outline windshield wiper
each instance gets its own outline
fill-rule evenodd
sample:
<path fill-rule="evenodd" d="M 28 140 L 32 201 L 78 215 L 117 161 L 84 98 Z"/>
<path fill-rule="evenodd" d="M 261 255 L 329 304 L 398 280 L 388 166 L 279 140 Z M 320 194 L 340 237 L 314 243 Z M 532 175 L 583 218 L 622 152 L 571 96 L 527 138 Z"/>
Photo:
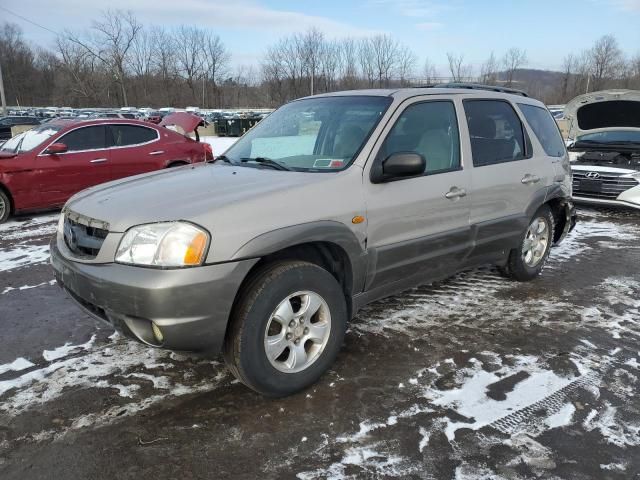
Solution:
<path fill-rule="evenodd" d="M 250 162 L 254 162 L 258 163 L 262 165 L 268 166 L 277 170 L 287 171 L 291 171 L 291 169 L 285 165 L 274 160 L 264 157 L 257 157 L 251 158 L 250 156 L 246 158 L 241 158 L 241 162 L 245 163 Z"/>

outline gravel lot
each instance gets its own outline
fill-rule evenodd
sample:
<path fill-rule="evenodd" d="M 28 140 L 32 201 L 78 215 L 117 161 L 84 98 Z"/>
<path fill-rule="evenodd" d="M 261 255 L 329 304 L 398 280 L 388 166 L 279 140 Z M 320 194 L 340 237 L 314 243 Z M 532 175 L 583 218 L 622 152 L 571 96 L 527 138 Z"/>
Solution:
<path fill-rule="evenodd" d="M 614 479 L 640 478 L 640 224 L 640 213 L 603 210 L 580 210 L 580 223 L 566 242 L 554 250 L 542 278 L 524 285 L 502 279 L 492 268 L 472 270 L 435 285 L 421 287 L 370 305 L 352 322 L 342 352 L 332 370 L 310 390 L 278 401 L 261 398 L 233 380 L 221 361 L 150 349 L 120 338 L 79 311 L 55 284 L 48 262 L 48 239 L 55 230 L 57 214 L 24 217 L 0 227 L 0 479 L 128 478 L 382 478 L 468 479 L 581 478 Z"/>

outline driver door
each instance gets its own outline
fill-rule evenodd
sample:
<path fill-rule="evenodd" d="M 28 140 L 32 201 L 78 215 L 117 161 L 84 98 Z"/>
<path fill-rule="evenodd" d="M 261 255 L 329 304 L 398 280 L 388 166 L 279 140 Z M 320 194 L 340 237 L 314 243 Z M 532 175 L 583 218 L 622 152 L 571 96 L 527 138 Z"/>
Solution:
<path fill-rule="evenodd" d="M 464 120 L 459 118 L 460 108 L 450 98 L 429 97 L 413 99 L 395 114 L 383 135 L 384 141 L 374 149 L 368 164 L 374 169 L 393 153 L 406 152 L 418 153 L 426 158 L 426 167 L 423 176 L 393 179 L 384 183 L 375 184 L 370 181 L 368 170 L 365 174 L 364 184 L 368 213 L 368 245 L 375 259 L 375 270 L 368 275 L 366 290 L 404 288 L 409 285 L 444 277 L 457 271 L 471 249 L 470 209 L 469 200 L 470 176 L 464 161 L 468 156 L 462 152 L 458 125 Z"/>

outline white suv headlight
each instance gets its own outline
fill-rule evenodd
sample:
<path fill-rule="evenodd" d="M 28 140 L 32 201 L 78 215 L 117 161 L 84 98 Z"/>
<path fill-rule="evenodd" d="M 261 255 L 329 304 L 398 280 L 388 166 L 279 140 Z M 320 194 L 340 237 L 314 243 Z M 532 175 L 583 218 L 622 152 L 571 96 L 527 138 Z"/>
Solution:
<path fill-rule="evenodd" d="M 119 263 L 138 265 L 162 267 L 184 267 L 201 265 L 204 260 L 210 239 L 209 234 L 203 229 L 187 222 L 164 222 L 136 226 L 129 229 L 121 240 L 114 260 Z"/>

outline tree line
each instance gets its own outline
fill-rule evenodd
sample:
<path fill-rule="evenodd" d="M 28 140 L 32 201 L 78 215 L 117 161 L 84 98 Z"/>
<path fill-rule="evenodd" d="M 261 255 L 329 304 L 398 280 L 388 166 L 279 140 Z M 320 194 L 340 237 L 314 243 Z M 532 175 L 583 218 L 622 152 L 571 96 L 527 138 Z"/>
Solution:
<path fill-rule="evenodd" d="M 528 60 L 525 50 L 513 47 L 499 55 L 491 52 L 481 65 L 472 65 L 461 52 L 447 52 L 448 69 L 440 72 L 428 58 L 420 61 L 412 50 L 389 35 L 380 34 L 367 37 L 332 39 L 316 28 L 284 37 L 266 49 L 258 65 L 234 66 L 229 49 L 215 32 L 209 29 L 186 25 L 171 29 L 158 26 L 145 26 L 130 12 L 108 9 L 84 31 L 67 30 L 59 34 L 52 48 L 30 45 L 17 25 L 5 22 L 0 29 L 0 56 L 9 105 L 92 107 L 145 106 L 197 106 L 205 108 L 274 107 L 292 99 L 316 93 L 359 88 L 385 88 L 455 81 L 474 82 L 520 88 L 548 103 L 564 103 L 579 94 L 606 88 L 640 88 L 640 53 L 630 58 L 625 56 L 614 36 L 606 35 L 582 52 L 568 54 L 564 59 L 562 72 L 527 70 Z"/>

